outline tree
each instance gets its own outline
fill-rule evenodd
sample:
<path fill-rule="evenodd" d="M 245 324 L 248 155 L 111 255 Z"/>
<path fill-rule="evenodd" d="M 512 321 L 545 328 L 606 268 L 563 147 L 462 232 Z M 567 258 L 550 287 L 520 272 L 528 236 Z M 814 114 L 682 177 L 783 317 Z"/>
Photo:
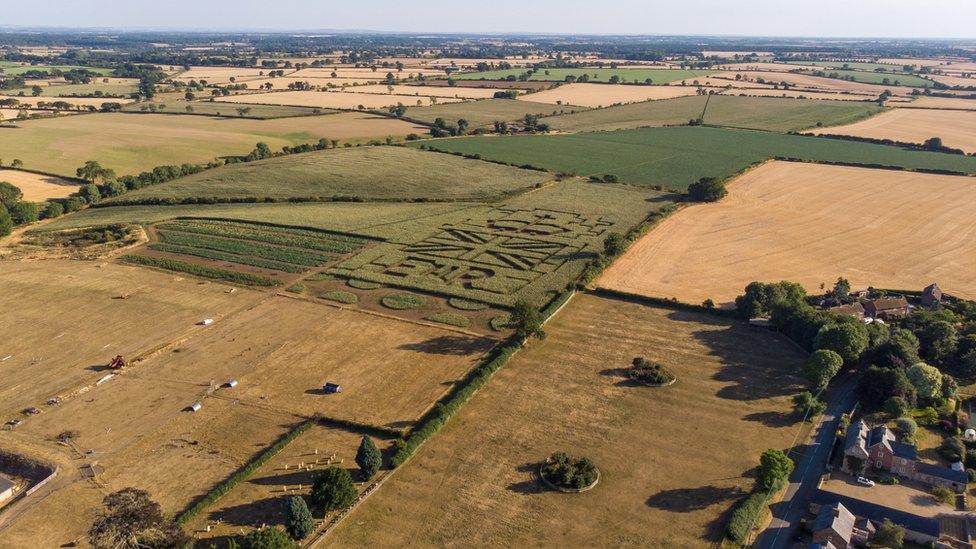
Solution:
<path fill-rule="evenodd" d="M 882 547 L 897 549 L 901 549 L 904 544 L 905 529 L 902 527 L 893 523 L 890 519 L 885 518 L 874 535 L 873 544 Z"/>
<path fill-rule="evenodd" d="M 760 282 L 753 282 L 746 286 L 744 294 L 737 297 L 735 301 L 737 311 L 744 318 L 768 317 L 774 309 L 780 307 L 797 308 L 802 304 L 806 294 L 805 290 L 797 283 L 783 281 L 776 283 L 768 284 Z"/>
<path fill-rule="evenodd" d="M 64 214 L 64 208 L 62 204 L 58 202 L 48 202 L 42 216 L 46 219 L 51 219 L 59 217 Z"/>
<path fill-rule="evenodd" d="M 814 340 L 814 349 L 829 349 L 840 355 L 845 362 L 852 364 L 856 362 L 866 348 L 868 341 L 868 334 L 864 324 L 846 322 L 825 326 L 819 331 Z"/>
<path fill-rule="evenodd" d="M 157 549 L 179 547 L 190 541 L 181 527 L 166 520 L 163 516 L 160 505 L 150 499 L 147 492 L 133 488 L 126 488 L 110 494 L 103 499 L 104 510 L 98 513 L 89 530 L 89 542 L 97 549 Z"/>
<path fill-rule="evenodd" d="M 903 397 L 897 396 L 892 396 L 884 402 L 884 410 L 886 414 L 892 417 L 898 417 L 903 416 L 911 410 L 907 402 Z"/>
<path fill-rule="evenodd" d="M 923 146 L 926 150 L 935 151 L 939 151 L 945 148 L 942 139 L 939 137 L 933 137 L 924 141 Z"/>
<path fill-rule="evenodd" d="M 843 364 L 843 359 L 837 352 L 827 349 L 819 349 L 813 352 L 804 364 L 804 374 L 814 388 L 818 388 L 825 387 L 828 383 L 840 370 Z"/>
<path fill-rule="evenodd" d="M 688 189 L 689 196 L 692 200 L 700 202 L 714 202 L 726 196 L 727 192 L 725 184 L 712 177 L 705 177 L 691 184 Z"/>
<path fill-rule="evenodd" d="M 514 305 L 509 324 L 515 328 L 515 334 L 518 339 L 527 339 L 533 336 L 540 340 L 545 338 L 546 334 L 542 327 L 542 317 L 539 311 L 528 302 L 523 299 L 518 299 Z"/>
<path fill-rule="evenodd" d="M 826 403 L 818 399 L 811 392 L 805 391 L 793 396 L 794 410 L 797 416 L 804 418 L 809 421 L 823 413 L 826 408 Z"/>
<path fill-rule="evenodd" d="M 792 460 L 783 452 L 777 449 L 769 449 L 764 451 L 760 458 L 759 474 L 758 478 L 760 483 L 765 489 L 770 490 L 778 488 L 788 477 L 793 470 L 794 464 Z"/>
<path fill-rule="evenodd" d="M 604 242 L 604 254 L 609 257 L 614 257 L 620 254 L 624 251 L 626 240 L 623 236 L 615 232 L 607 236 Z"/>
<path fill-rule="evenodd" d="M 115 172 L 110 169 L 102 167 L 99 162 L 90 160 L 81 167 L 76 170 L 76 176 L 91 182 L 92 183 L 97 183 L 99 179 L 105 181 L 115 178 Z"/>
<path fill-rule="evenodd" d="M 286 532 L 276 527 L 265 527 L 251 531 L 243 538 L 240 545 L 241 549 L 298 549 L 299 545 L 294 542 Z"/>
<path fill-rule="evenodd" d="M 24 201 L 21 201 L 14 204 L 9 210 L 12 219 L 15 224 L 20 225 L 34 222 L 39 219 L 40 212 L 36 203 Z"/>
<path fill-rule="evenodd" d="M 904 370 L 871 366 L 862 374 L 858 384 L 858 396 L 861 403 L 868 411 L 878 410 L 891 397 L 896 396 L 904 398 L 909 407 L 914 408 L 917 401 L 916 389 L 906 376 Z"/>
<path fill-rule="evenodd" d="M 21 200 L 23 195 L 21 189 L 10 183 L 6 182 L 0 181 L 0 204 L 11 206 Z"/>
<path fill-rule="evenodd" d="M 314 530 L 314 521 L 304 499 L 300 496 L 294 496 L 288 499 L 286 507 L 285 529 L 290 537 L 295 540 L 300 540 L 305 538 Z"/>
<path fill-rule="evenodd" d="M 906 437 L 914 437 L 917 431 L 918 426 L 915 420 L 909 417 L 901 417 L 896 421 L 896 425 L 899 431 Z"/>
<path fill-rule="evenodd" d="M 356 462 L 360 469 L 363 479 L 367 481 L 371 479 L 378 471 L 382 464 L 382 457 L 380 452 L 370 437 L 364 435 L 361 440 L 356 456 Z"/>
<path fill-rule="evenodd" d="M 832 296 L 839 301 L 843 301 L 849 298 L 851 287 L 850 282 L 846 278 L 840 277 L 836 282 L 832 291 Z"/>
<path fill-rule="evenodd" d="M 899 328 L 892 331 L 887 339 L 867 351 L 864 356 L 865 363 L 890 368 L 905 368 L 919 361 L 919 340 L 910 330 Z"/>
<path fill-rule="evenodd" d="M 82 199 L 89 204 L 95 204 L 100 200 L 101 194 L 97 186 L 93 184 L 89 184 L 81 187 L 77 194 Z"/>
<path fill-rule="evenodd" d="M 24 167 L 23 166 L 23 161 L 19 159 L 14 159 L 11 164 L 11 167 L 15 168 L 15 169 Z"/>
<path fill-rule="evenodd" d="M 43 93 L 43 89 L 41 86 L 37 85 L 32 85 L 31 90 L 32 96 L 36 97 L 41 95 Z"/>
<path fill-rule="evenodd" d="M 921 352 L 926 359 L 937 364 L 946 364 L 955 355 L 958 342 L 957 331 L 951 322 L 941 320 L 927 324 L 920 334 Z"/>
<path fill-rule="evenodd" d="M 4 204 L 0 203 L 0 237 L 7 236 L 11 233 L 14 225 L 13 220 Z"/>
<path fill-rule="evenodd" d="M 906 375 L 908 379 L 916 389 L 917 396 L 921 399 L 926 400 L 931 400 L 941 396 L 942 380 L 942 375 L 937 368 L 921 362 L 915 364 L 907 370 Z"/>
<path fill-rule="evenodd" d="M 344 508 L 353 503 L 357 494 L 352 478 L 347 470 L 336 467 L 330 467 L 318 475 L 314 480 L 310 497 L 312 504 L 326 511 L 326 512 Z"/>

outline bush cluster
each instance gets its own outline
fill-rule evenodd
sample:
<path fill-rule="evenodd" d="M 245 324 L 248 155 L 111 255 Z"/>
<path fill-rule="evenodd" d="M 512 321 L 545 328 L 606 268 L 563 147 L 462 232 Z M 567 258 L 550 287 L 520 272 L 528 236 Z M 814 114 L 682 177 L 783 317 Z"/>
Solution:
<path fill-rule="evenodd" d="M 555 486 L 579 490 L 591 485 L 597 480 L 598 471 L 595 465 L 587 457 L 574 458 L 563 452 L 557 452 L 548 458 L 540 471 L 541 475 L 549 482 Z"/>

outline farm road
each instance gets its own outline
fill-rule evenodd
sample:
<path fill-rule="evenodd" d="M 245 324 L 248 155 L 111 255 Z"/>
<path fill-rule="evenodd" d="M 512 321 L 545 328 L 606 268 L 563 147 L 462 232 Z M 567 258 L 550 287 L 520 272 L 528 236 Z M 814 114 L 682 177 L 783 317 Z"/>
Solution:
<path fill-rule="evenodd" d="M 794 544 L 793 535 L 795 530 L 806 511 L 806 502 L 810 494 L 816 487 L 820 477 L 824 472 L 841 415 L 852 409 L 856 399 L 855 392 L 857 377 L 849 374 L 833 391 L 832 398 L 817 427 L 814 438 L 796 465 L 783 500 L 772 507 L 773 517 L 769 526 L 762 532 L 753 545 L 754 549 L 788 549 Z"/>

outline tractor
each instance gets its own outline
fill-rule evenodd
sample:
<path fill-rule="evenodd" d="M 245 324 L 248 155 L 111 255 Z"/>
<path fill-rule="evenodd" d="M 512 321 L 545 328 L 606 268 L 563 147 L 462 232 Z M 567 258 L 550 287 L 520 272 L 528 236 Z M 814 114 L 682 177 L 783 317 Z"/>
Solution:
<path fill-rule="evenodd" d="M 109 369 L 116 370 L 120 370 L 124 368 L 127 364 L 125 358 L 121 355 L 117 355 L 108 365 Z"/>

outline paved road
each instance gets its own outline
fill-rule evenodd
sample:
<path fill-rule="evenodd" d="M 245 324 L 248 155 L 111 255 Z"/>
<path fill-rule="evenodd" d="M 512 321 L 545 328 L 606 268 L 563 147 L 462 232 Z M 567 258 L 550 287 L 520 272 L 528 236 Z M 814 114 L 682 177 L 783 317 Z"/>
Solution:
<path fill-rule="evenodd" d="M 829 404 L 817 428 L 813 440 L 797 464 L 784 497 L 782 501 L 773 506 L 773 517 L 770 524 L 752 546 L 756 549 L 789 549 L 793 543 L 794 532 L 806 510 L 806 502 L 825 470 L 841 415 L 851 409 L 856 401 L 855 390 L 857 383 L 857 376 L 849 375 L 833 390 Z"/>

